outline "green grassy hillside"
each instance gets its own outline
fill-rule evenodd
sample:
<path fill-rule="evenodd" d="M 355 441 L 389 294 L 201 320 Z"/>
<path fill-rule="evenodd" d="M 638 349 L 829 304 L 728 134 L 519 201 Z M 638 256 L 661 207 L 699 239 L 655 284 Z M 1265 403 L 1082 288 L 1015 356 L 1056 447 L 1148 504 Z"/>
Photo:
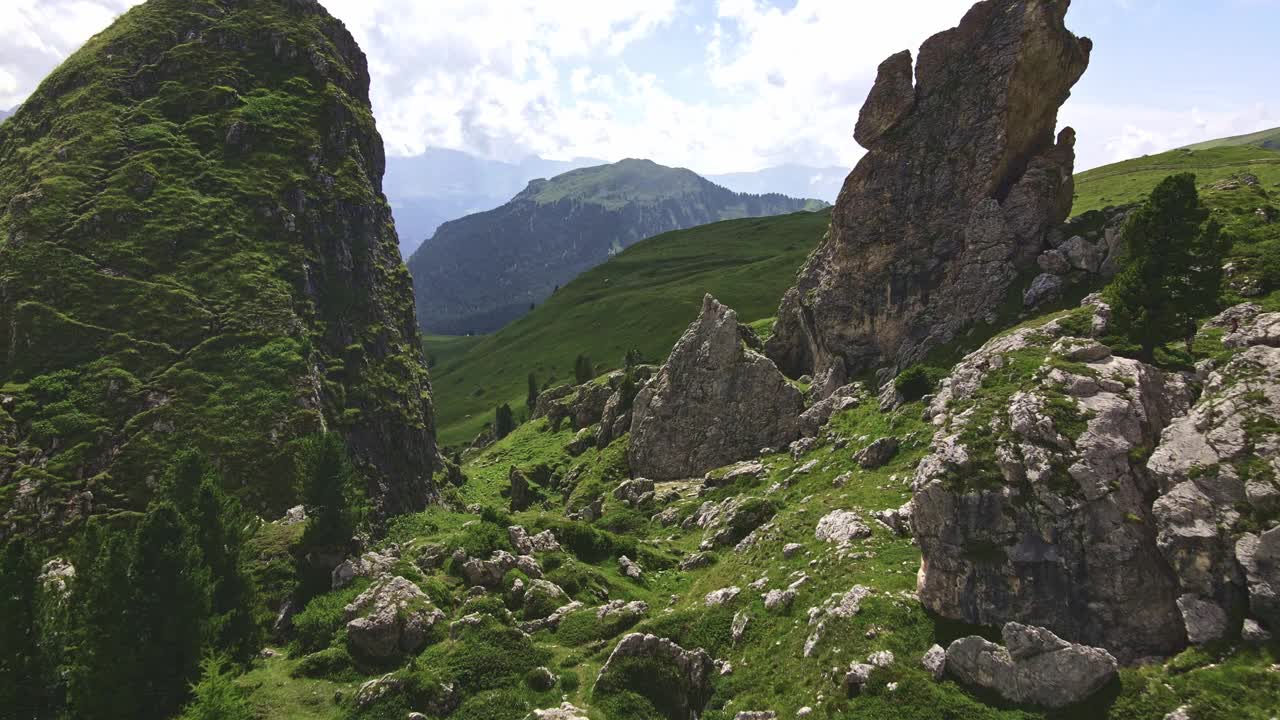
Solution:
<path fill-rule="evenodd" d="M 583 352 L 602 368 L 617 367 L 628 349 L 638 349 L 646 359 L 661 360 L 698 311 L 703 294 L 709 292 L 738 311 L 743 320 L 754 320 L 771 316 L 795 272 L 824 233 L 830 214 L 822 211 L 769 218 L 727 221 L 662 235 L 636 245 L 574 280 L 529 314 L 492 336 L 466 340 L 464 354 L 457 339 L 431 335 L 426 340 L 427 354 L 436 358 L 433 379 L 441 441 L 449 445 L 470 440 L 491 417 L 494 407 L 504 402 L 520 407 L 525 399 L 528 372 L 533 371 L 540 382 L 571 380 L 575 357 Z"/>
<path fill-rule="evenodd" d="M 1280 128 L 1273 128 L 1249 134 L 1213 140 L 1188 146 L 1188 149 L 1197 150 L 1209 149 L 1227 146 L 1252 146 L 1280 151 Z"/>
<path fill-rule="evenodd" d="M 1073 213 L 1077 215 L 1093 210 L 1132 203 L 1146 197 L 1159 181 L 1171 174 L 1189 172 L 1196 174 L 1199 185 L 1204 188 L 1239 173 L 1250 173 L 1258 177 L 1262 187 L 1274 190 L 1280 183 L 1280 152 L 1246 145 L 1226 145 L 1207 149 L 1181 149 L 1125 161 L 1087 171 L 1077 175 Z"/>

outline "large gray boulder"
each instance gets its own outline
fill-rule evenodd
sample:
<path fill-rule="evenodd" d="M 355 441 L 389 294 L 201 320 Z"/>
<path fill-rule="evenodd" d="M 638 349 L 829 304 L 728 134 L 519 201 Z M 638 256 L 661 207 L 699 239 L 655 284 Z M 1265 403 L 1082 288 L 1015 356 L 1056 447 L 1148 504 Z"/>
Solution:
<path fill-rule="evenodd" d="M 811 256 L 782 302 L 767 353 L 787 375 L 819 375 L 842 361 L 849 377 L 883 367 L 906 367 L 991 313 L 1018 277 L 1036 264 L 1050 230 L 1066 219 L 1071 206 L 1075 132 L 1067 128 L 1055 138 L 1057 112 L 1088 64 L 1091 43 L 1070 33 L 1063 24 L 1069 3 L 1046 0 L 990 0 L 976 4 L 955 28 L 932 36 L 921 48 L 913 70 L 910 53 L 898 53 L 884 62 L 859 118 L 854 138 L 868 150 L 846 181 L 832 215 L 830 231 Z"/>
<path fill-rule="evenodd" d="M 400 576 L 387 576 L 375 583 L 344 608 L 349 649 L 358 657 L 378 661 L 389 659 L 403 653 L 415 653 L 429 641 L 431 629 L 444 619 L 444 614 L 432 605 L 425 593 L 414 583 Z"/>
<path fill-rule="evenodd" d="M 1182 377 L 1116 355 L 1093 339 L 1070 337 L 1061 320 L 1037 328 L 1026 328 L 995 338 L 956 366 L 928 410 L 938 428 L 931 453 L 919 463 L 913 485 L 912 529 L 923 554 L 917 589 L 923 605 L 945 617 L 986 626 L 1012 621 L 1047 627 L 1070 639 L 1106 648 L 1123 660 L 1174 653 L 1186 644 L 1185 632 L 1177 601 L 1182 591 L 1156 542 L 1151 502 L 1158 488 L 1141 460 L 1156 446 L 1161 431 L 1189 408 L 1189 396 Z"/>
<path fill-rule="evenodd" d="M 674 714 L 669 716 L 673 720 L 697 720 L 710 697 L 711 683 L 715 668 L 714 660 L 702 649 L 687 650 L 668 639 L 640 633 L 631 633 L 621 639 L 598 674 L 595 686 L 595 693 L 607 692 L 619 688 L 639 686 L 658 697 L 650 697 L 657 706 L 670 709 Z M 653 683 L 653 677 L 674 677 L 674 682 Z"/>
<path fill-rule="evenodd" d="M 804 410 L 803 398 L 770 361 L 750 346 L 756 339 L 751 330 L 738 323 L 736 313 L 707 294 L 700 315 L 677 342 L 666 363 L 635 398 L 629 449 L 630 468 L 638 475 L 659 480 L 687 478 L 756 454 L 763 447 L 785 446 L 800 436 L 799 414 Z"/>
<path fill-rule="evenodd" d="M 958 639 L 947 648 L 945 659 L 945 672 L 965 684 L 994 691 L 1009 702 L 1053 708 L 1061 708 L 1086 700 L 1114 679 L 1117 674 L 1117 660 L 1103 649 L 1068 643 L 1047 630 L 1009 622 L 1002 630 L 1004 648 L 977 635 Z"/>

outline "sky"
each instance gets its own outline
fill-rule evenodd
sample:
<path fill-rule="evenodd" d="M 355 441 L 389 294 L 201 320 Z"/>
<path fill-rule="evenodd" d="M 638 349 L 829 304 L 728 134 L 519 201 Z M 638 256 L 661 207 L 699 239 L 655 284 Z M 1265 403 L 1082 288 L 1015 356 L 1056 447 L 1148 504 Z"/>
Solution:
<path fill-rule="evenodd" d="M 413 155 L 437 146 L 509 162 L 531 155 L 557 159 L 643 157 L 708 173 L 748 171 L 784 164 L 851 167 L 864 152 L 852 139 L 853 127 L 880 60 L 903 49 L 916 50 L 929 35 L 957 24 L 972 0 L 537 0 L 321 0 L 347 26 L 370 58 L 374 113 L 390 155 Z M 1078 131 L 1078 170 L 1192 143 L 1280 125 L 1280 93 L 1273 39 L 1280 24 L 1280 0 L 1074 0 L 1066 22 L 1074 32 L 1094 39 L 1092 63 L 1059 117 Z M 66 56 L 138 0 L 0 0 L 0 109 L 16 106 Z"/>

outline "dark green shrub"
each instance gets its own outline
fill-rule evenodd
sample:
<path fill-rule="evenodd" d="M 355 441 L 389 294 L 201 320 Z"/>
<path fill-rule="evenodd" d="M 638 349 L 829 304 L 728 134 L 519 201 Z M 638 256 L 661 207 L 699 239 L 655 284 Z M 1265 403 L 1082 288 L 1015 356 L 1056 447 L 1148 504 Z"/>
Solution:
<path fill-rule="evenodd" d="M 906 369 L 894 379 L 895 388 L 907 402 L 914 402 L 931 393 L 935 390 L 940 379 L 945 376 L 946 372 L 940 369 L 920 364 L 916 364 Z"/>
<path fill-rule="evenodd" d="M 294 633 L 294 643 L 290 653 L 296 656 L 313 653 L 327 648 L 332 644 L 335 634 L 345 626 L 344 607 L 357 597 L 369 584 L 367 579 L 359 579 L 348 588 L 319 595 L 310 600 L 302 611 L 296 614 L 293 619 Z"/>

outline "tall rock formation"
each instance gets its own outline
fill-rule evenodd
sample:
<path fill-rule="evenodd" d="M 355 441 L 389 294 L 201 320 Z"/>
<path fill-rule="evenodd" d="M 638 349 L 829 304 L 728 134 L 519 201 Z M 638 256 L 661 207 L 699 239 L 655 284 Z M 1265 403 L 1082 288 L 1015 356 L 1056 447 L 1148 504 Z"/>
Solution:
<path fill-rule="evenodd" d="M 342 432 L 378 511 L 387 514 L 420 508 L 433 496 L 434 430 L 427 374 L 417 339 L 411 282 L 398 254 L 396 232 L 381 187 L 385 153 L 369 107 L 367 59 L 344 27 L 313 0 L 151 0 L 122 16 L 61 65 L 0 129 L 0 507 L 7 528 L 57 525 L 85 512 L 137 507 L 145 501 L 176 449 L 194 445 L 208 452 L 228 483 L 258 512 L 279 511 L 293 503 L 293 441 L 323 430 Z"/>
<path fill-rule="evenodd" d="M 633 403 L 629 455 L 630 466 L 637 475 L 660 480 L 687 478 L 758 453 L 761 448 L 786 445 L 799 437 L 804 400 L 800 392 L 788 382 L 771 361 L 759 353 L 759 342 L 751 330 L 739 324 L 733 311 L 706 294 L 700 315 L 675 345 L 666 363 L 638 393 Z"/>
<path fill-rule="evenodd" d="M 956 28 L 935 35 L 921 46 L 913 84 L 911 55 L 904 51 L 884 61 L 858 121 L 854 138 L 869 151 L 846 180 L 835 208 L 829 232 L 782 301 L 768 353 L 787 374 L 822 373 L 843 364 L 850 373 L 886 366 L 904 367 L 991 312 L 1022 271 L 1032 266 L 1044 245 L 1047 230 L 1065 219 L 1071 206 L 1074 132 L 1068 128 L 1054 139 L 1057 111 L 1088 64 L 1092 42 L 1075 36 L 1063 26 L 1070 0 L 985 0 L 975 5 Z"/>

